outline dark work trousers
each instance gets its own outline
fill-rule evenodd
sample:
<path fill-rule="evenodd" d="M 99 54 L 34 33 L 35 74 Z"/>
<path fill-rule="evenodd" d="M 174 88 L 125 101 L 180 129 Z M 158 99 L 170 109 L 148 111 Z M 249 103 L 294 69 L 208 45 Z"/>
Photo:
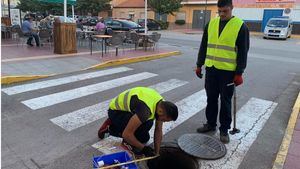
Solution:
<path fill-rule="evenodd" d="M 230 128 L 231 120 L 232 122 L 231 111 L 231 100 L 233 95 L 234 87 L 233 85 L 229 86 L 227 86 L 228 84 L 233 83 L 234 75 L 235 73 L 232 71 L 228 71 L 216 69 L 215 67 L 207 67 L 206 70 L 205 82 L 205 86 L 207 97 L 207 101 L 206 114 L 207 122 L 210 126 L 214 127 L 217 126 L 216 119 L 217 121 L 218 111 L 218 105 L 219 95 L 221 99 L 221 106 L 220 110 L 219 119 L 221 125 L 219 129 L 221 132 L 225 132 L 227 133 Z"/>
<path fill-rule="evenodd" d="M 110 119 L 112 122 L 112 124 L 109 129 L 110 134 L 117 137 L 122 137 L 122 134 L 126 127 L 129 121 L 134 114 L 133 114 L 129 112 L 114 110 L 110 110 L 109 108 L 108 113 L 108 115 Z M 141 143 L 145 143 L 149 141 L 150 137 L 149 132 L 152 127 L 153 123 L 153 120 L 148 120 L 140 125 L 135 132 L 135 136 Z"/>
<path fill-rule="evenodd" d="M 34 38 L 37 46 L 39 46 L 40 45 L 39 38 L 38 34 L 34 32 L 29 32 L 31 33 L 25 33 L 25 36 L 28 36 L 27 44 L 31 44 L 33 38 Z"/>

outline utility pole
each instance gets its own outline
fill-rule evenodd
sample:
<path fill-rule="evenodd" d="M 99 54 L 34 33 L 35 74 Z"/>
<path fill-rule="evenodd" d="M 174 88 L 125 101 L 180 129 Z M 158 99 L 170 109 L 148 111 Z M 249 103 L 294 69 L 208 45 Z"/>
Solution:
<path fill-rule="evenodd" d="M 204 13 L 203 26 L 203 31 L 204 31 L 206 24 L 206 20 L 207 6 L 207 0 L 205 0 L 205 8 Z"/>
<path fill-rule="evenodd" d="M 10 19 L 10 0 L 8 0 L 8 15 Z"/>

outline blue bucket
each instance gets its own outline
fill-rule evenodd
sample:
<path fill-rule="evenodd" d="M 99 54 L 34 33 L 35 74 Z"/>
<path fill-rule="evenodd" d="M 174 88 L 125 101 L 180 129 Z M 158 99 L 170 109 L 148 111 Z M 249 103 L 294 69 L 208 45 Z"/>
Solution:
<path fill-rule="evenodd" d="M 120 152 L 111 154 L 104 155 L 102 156 L 93 157 L 93 168 L 99 168 L 98 163 L 99 161 L 103 161 L 104 163 L 104 165 L 111 165 L 115 164 L 116 159 L 119 163 L 122 163 L 127 162 L 132 160 L 132 159 L 128 154 L 126 151 L 122 151 L 124 152 Z M 128 169 L 138 169 L 136 164 L 135 163 L 131 163 L 131 164 L 124 165 L 124 167 L 128 167 Z"/>

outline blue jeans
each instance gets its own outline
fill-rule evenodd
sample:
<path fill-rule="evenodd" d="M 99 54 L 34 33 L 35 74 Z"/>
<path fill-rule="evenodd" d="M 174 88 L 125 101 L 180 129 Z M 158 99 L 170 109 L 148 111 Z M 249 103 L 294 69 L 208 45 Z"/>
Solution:
<path fill-rule="evenodd" d="M 40 46 L 39 38 L 38 34 L 34 32 L 29 32 L 31 33 L 24 33 L 26 34 L 24 35 L 29 37 L 27 41 L 27 44 L 31 44 L 33 38 L 34 38 L 37 46 Z"/>

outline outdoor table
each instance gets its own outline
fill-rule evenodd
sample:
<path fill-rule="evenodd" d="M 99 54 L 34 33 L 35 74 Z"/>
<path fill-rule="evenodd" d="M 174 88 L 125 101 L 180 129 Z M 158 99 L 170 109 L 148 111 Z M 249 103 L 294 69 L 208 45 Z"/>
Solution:
<path fill-rule="evenodd" d="M 102 40 L 102 58 L 103 56 L 103 49 L 105 46 L 105 54 L 106 52 L 106 40 L 107 38 L 111 38 L 113 36 L 109 35 L 93 35 L 91 38 L 91 56 L 92 54 L 92 38 L 101 38 Z M 103 45 L 103 41 L 105 41 L 105 45 Z"/>
<path fill-rule="evenodd" d="M 144 33 L 138 33 L 139 36 L 142 36 L 143 40 L 143 44 L 145 51 L 147 51 L 148 39 L 152 34 Z"/>

